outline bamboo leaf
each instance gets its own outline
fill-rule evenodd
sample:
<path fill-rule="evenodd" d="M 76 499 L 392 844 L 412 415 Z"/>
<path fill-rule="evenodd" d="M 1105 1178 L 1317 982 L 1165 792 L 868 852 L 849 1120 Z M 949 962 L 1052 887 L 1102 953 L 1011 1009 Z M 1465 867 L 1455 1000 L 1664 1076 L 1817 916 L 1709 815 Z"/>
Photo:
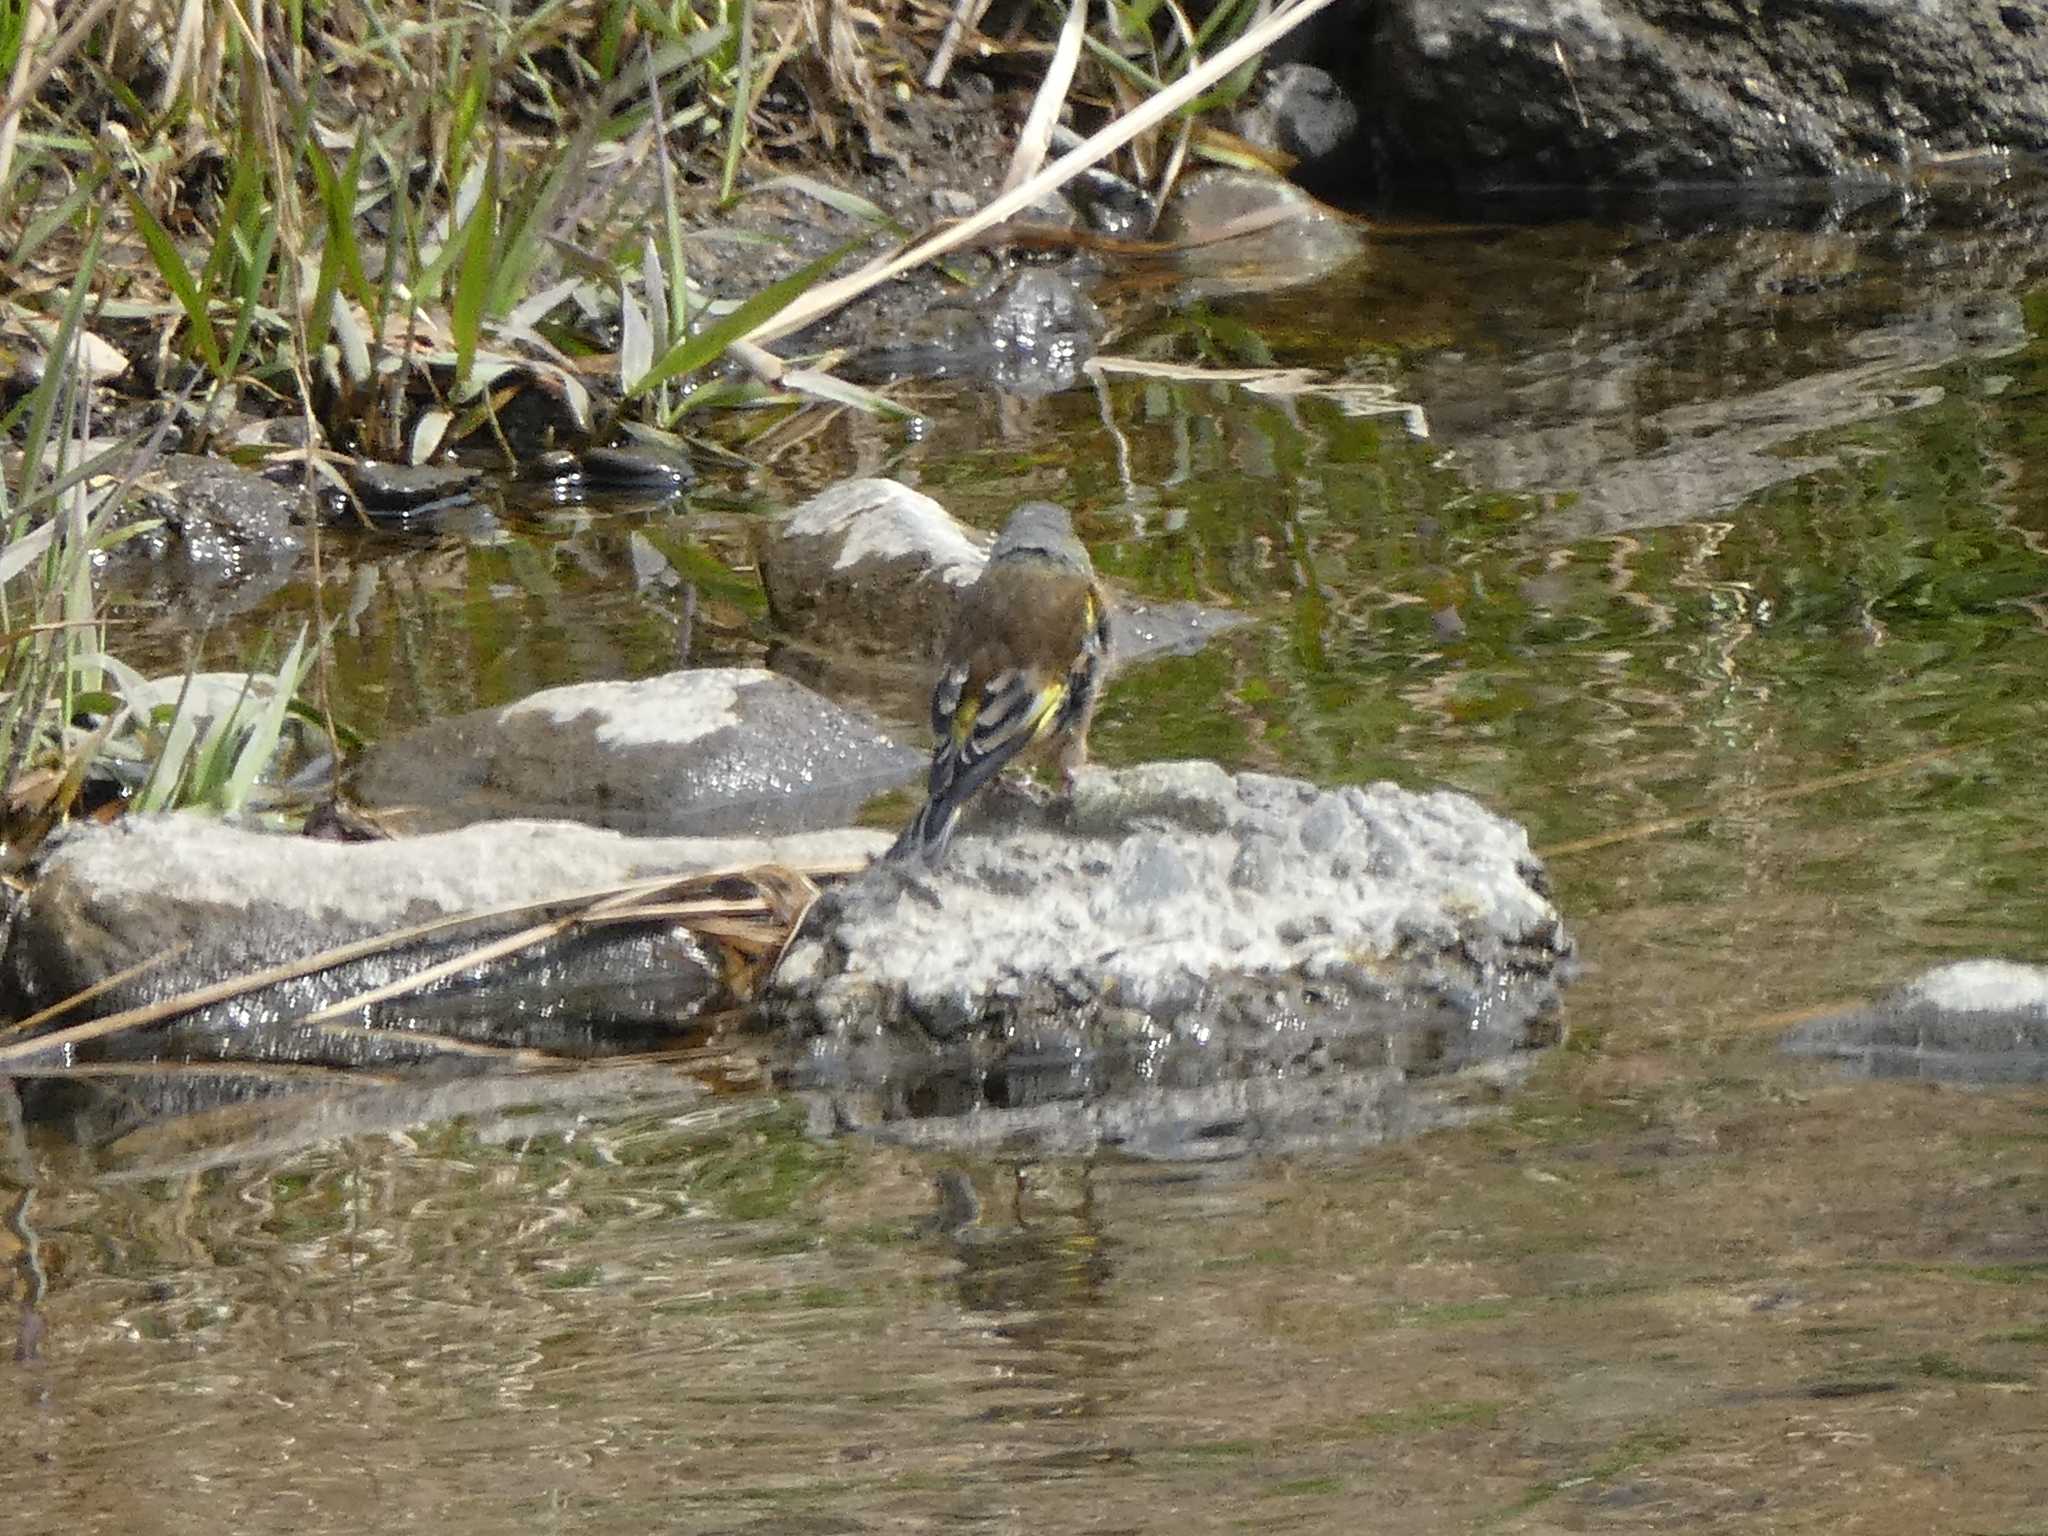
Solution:
<path fill-rule="evenodd" d="M 486 300 L 491 284 L 491 269 L 496 237 L 496 220 L 499 165 L 494 152 L 484 179 L 484 184 L 461 238 L 461 256 L 450 322 L 456 353 L 456 395 L 466 397 L 479 341 Z"/>

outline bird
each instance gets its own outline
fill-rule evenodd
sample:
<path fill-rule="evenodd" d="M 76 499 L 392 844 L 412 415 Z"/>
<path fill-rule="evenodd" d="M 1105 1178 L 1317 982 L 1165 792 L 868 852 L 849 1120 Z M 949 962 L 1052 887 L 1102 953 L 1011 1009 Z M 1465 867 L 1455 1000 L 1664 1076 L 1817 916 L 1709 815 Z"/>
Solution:
<path fill-rule="evenodd" d="M 1011 514 L 991 552 L 987 567 L 962 597 L 942 653 L 942 669 L 931 696 L 931 724 L 935 739 L 924 805 L 885 855 L 885 860 L 917 860 L 934 867 L 942 858 L 964 805 L 979 789 L 1028 749 L 1056 737 L 1062 785 L 1067 790 L 1086 759 L 1086 741 L 1110 655 L 1110 605 L 1064 508 L 1048 502 L 1026 502 Z"/>

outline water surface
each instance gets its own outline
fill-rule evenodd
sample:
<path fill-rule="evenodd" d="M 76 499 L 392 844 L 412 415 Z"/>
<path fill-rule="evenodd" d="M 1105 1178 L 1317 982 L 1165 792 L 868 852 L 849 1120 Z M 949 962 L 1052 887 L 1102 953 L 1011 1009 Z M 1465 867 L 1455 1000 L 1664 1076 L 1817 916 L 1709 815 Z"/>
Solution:
<path fill-rule="evenodd" d="M 480 1113 L 216 1165 L 166 1133 L 86 1148 L 37 1131 L 14 1165 L 35 1178 L 9 1230 L 23 1357 L 1 1368 L 0 1497 L 23 1530 L 356 1530 L 367 1520 L 457 1531 L 1581 1531 L 2048 1532 L 2048 1097 L 2039 1089 L 1859 1082 L 1774 1050 L 1793 1021 L 1950 959 L 2048 950 L 2048 766 L 2040 749 L 2048 642 L 2048 306 L 2037 203 L 2000 189 L 1757 218 L 1687 207 L 1616 222 L 1393 232 L 1360 267 L 1309 289 L 1195 305 L 1116 340 L 1151 357 L 1307 364 L 1389 387 L 1427 412 L 1429 438 L 1331 403 L 1197 383 L 1123 380 L 1033 403 L 941 395 L 921 437 L 853 419 L 765 443 L 769 466 L 663 513 L 528 512 L 491 538 L 377 535 L 327 549 L 343 714 L 371 734 L 556 682 L 763 656 L 770 640 L 749 570 L 751 524 L 840 474 L 894 472 L 987 526 L 1027 495 L 1070 503 L 1111 579 L 1137 594 L 1237 604 L 1261 623 L 1119 682 L 1096 734 L 1105 760 L 1192 754 L 1319 778 L 1462 787 L 1531 826 L 1587 965 L 1568 1001 L 1570 1040 L 1494 1120 L 1400 1146 L 1206 1167 L 965 1161 L 804 1135 L 803 1107 L 640 1068 L 615 1099 L 527 1117 Z M 908 721 L 918 705 L 877 683 L 868 698 Z"/>

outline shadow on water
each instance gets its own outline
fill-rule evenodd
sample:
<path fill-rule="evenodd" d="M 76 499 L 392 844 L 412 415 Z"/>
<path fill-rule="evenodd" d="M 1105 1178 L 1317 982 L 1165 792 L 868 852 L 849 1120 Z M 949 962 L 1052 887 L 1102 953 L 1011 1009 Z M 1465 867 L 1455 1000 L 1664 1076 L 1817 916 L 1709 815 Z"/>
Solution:
<path fill-rule="evenodd" d="M 1204 1166 L 1019 1161 L 807 1136 L 800 1109 L 640 1067 L 549 1105 L 371 1097 L 313 1135 L 215 1160 L 165 1128 L 115 1137 L 13 1132 L 4 1254 L 22 1320 L 0 1448 L 0 1495 L 33 1526 L 330 1530 L 373 1518 L 442 1527 L 801 1532 L 884 1529 L 1639 1530 L 1654 1527 L 2040 1531 L 2048 1435 L 2048 1105 L 2034 1088 L 1859 1080 L 1776 1049 L 1795 1023 L 1946 959 L 2039 959 L 2048 933 L 2041 678 L 2048 677 L 2048 308 L 2039 201 L 2015 183 L 1961 197 L 1889 195 L 1764 219 L 1652 207 L 1630 223 L 1390 232 L 1361 267 L 1317 288 L 1188 306 L 1115 342 L 1144 356 L 1303 363 L 1390 386 L 1427 412 L 1430 438 L 1320 402 L 1147 378 L 1033 401 L 951 400 L 915 441 L 850 419 L 784 447 L 759 479 L 647 515 L 575 509 L 508 520 L 488 536 L 338 536 L 326 554 L 347 713 L 372 734 L 551 683 L 667 667 L 692 589 L 694 660 L 758 659 L 768 639 L 746 552 L 750 520 L 845 472 L 897 473 L 986 525 L 1027 495 L 1069 502 L 1111 580 L 1146 597 L 1233 602 L 1262 622 L 1129 676 L 1109 695 L 1096 743 L 1110 761 L 1192 753 L 1319 778 L 1457 785 L 1531 825 L 1587 963 L 1558 1049 L 1494 1119 L 1395 1146 Z"/>

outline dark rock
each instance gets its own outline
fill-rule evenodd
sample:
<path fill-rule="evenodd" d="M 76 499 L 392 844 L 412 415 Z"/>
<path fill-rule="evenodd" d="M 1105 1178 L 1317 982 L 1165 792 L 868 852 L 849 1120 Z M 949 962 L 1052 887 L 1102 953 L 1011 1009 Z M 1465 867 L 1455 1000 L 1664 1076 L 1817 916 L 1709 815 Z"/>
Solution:
<path fill-rule="evenodd" d="M 1266 71 L 1253 98 L 1235 114 L 1234 123 L 1238 134 L 1257 147 L 1278 151 L 1309 167 L 1351 145 L 1361 126 L 1361 113 L 1340 82 L 1328 70 L 1309 64 L 1289 63 Z"/>
<path fill-rule="evenodd" d="M 473 493 L 483 480 L 480 471 L 445 465 L 407 465 L 355 460 L 344 473 L 361 509 L 370 516 L 415 514 L 442 509 Z"/>
<path fill-rule="evenodd" d="M 2034 7 L 1983 0 L 1552 0 L 1389 0 L 1369 13 L 1372 101 L 1390 175 L 1401 181 L 1481 187 L 1520 183 L 1625 184 L 1845 175 L 1904 167 L 1923 155 L 2002 148 L 2048 151 L 2048 32 Z"/>
<path fill-rule="evenodd" d="M 0 958 L 6 988 L 30 1011 L 69 997 L 153 956 L 169 956 L 142 974 L 109 987 L 62 1022 L 101 1016 L 435 919 L 576 895 L 648 875 L 779 861 L 796 863 L 864 857 L 885 841 L 883 835 L 847 832 L 781 842 L 639 839 L 561 823 L 508 822 L 430 837 L 353 844 L 261 834 L 191 815 L 131 817 L 107 826 L 77 825 L 49 844 Z M 598 1054 L 657 1045 L 703 1008 L 730 1006 L 717 962 L 689 933 L 673 926 L 582 929 L 452 976 L 420 995 L 373 1005 L 364 1019 L 376 1032 L 332 1030 L 299 1022 L 310 1011 L 464 953 L 486 939 L 534 920 L 523 913 L 445 933 L 183 1015 L 172 1023 L 94 1041 L 90 1053 L 109 1056 L 355 1064 L 414 1061 L 436 1053 L 409 1037 L 422 1030 L 476 1042 Z"/>
<path fill-rule="evenodd" d="M 537 456 L 522 467 L 520 479 L 523 486 L 541 491 L 546 502 L 569 505 L 600 497 L 641 506 L 659 506 L 674 501 L 696 477 L 694 465 L 682 445 L 635 444 L 626 446 L 588 449 L 579 454 L 559 449 Z"/>
<path fill-rule="evenodd" d="M 1919 1078 L 1984 1083 L 2048 1081 L 2048 967 L 1982 960 L 1955 963 L 1935 969 L 1874 1003 L 1799 1026 L 1783 1042 L 1788 1052 L 1834 1060 L 1862 1075 L 1885 1078 Z"/>
<path fill-rule="evenodd" d="M 672 497 L 696 479 L 694 465 L 683 448 L 642 445 L 590 448 L 581 455 L 580 466 L 584 483 L 593 491 L 605 494 Z"/>
<path fill-rule="evenodd" d="M 1341 1105 L 1370 1101 L 1382 1123 L 1407 1123 L 1402 1081 L 1467 1074 L 1467 1084 L 1511 1082 L 1536 1048 L 1559 1038 L 1554 1008 L 1572 953 L 1555 908 L 1532 887 L 1526 834 L 1458 794 L 1417 795 L 1386 785 L 1321 794 L 1293 781 L 1231 776 L 1211 763 L 1178 763 L 1080 775 L 1071 804 L 1035 810 L 1023 796 L 989 796 L 999 822 L 983 810 L 935 873 L 884 865 L 823 897 L 771 983 L 760 1012 L 799 1049 L 797 1080 L 833 1094 L 837 1119 L 867 1125 L 912 1115 L 924 1080 L 967 1081 L 982 1104 L 1016 1103 L 1008 1082 L 1023 1043 L 1061 1035 L 1065 1108 L 964 1129 L 967 1139 L 1047 1136 L 1056 1147 L 1106 1138 L 1163 1153 L 1188 1137 L 1233 1142 L 1208 1119 L 1223 1106 L 1321 1136 Z M 1300 1094 L 1278 1079 L 1307 1070 L 1371 1079 Z M 1048 1081 L 1031 1061 L 1036 1096 Z M 945 1129 L 903 1134 L 944 1139 Z"/>
<path fill-rule="evenodd" d="M 1068 197 L 1076 203 L 1089 228 L 1101 235 L 1121 239 L 1142 239 L 1149 233 L 1157 216 L 1157 209 L 1150 194 L 1125 178 L 1098 166 L 1082 171 L 1065 189 Z"/>
<path fill-rule="evenodd" d="M 359 802 L 412 831 L 439 830 L 515 816 L 557 817 L 641 835 L 778 834 L 845 823 L 871 797 L 909 782 L 923 765 L 921 755 L 890 740 L 867 721 L 767 670 L 736 668 L 677 672 L 633 682 L 606 681 L 545 690 L 513 704 L 434 722 L 370 749 L 357 767 L 352 784 Z"/>
<path fill-rule="evenodd" d="M 300 496 L 232 463 L 186 454 L 162 455 L 138 478 L 124 523 L 148 521 L 158 524 L 114 546 L 115 558 L 176 557 L 216 578 L 233 577 L 251 566 L 289 559 L 302 547 L 302 537 L 294 527 Z"/>

